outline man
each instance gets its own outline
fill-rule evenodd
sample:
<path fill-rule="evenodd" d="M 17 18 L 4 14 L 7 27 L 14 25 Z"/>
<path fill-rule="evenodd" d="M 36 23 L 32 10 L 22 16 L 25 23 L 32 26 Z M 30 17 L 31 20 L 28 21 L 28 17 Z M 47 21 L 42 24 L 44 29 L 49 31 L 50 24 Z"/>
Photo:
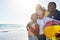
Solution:
<path fill-rule="evenodd" d="M 48 17 L 55 19 L 59 21 L 60 21 L 60 10 L 59 12 L 56 8 L 56 3 L 54 2 L 50 2 L 48 5 L 48 9 L 49 13 Z"/>

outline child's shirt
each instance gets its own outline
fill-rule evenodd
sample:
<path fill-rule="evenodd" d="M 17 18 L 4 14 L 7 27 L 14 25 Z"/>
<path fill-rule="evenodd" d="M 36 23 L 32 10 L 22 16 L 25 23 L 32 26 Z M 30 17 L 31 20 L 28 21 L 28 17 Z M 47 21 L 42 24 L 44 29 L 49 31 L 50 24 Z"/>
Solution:
<path fill-rule="evenodd" d="M 28 28 L 28 35 L 32 36 L 36 35 L 35 32 L 37 31 L 35 31 L 36 27 L 35 29 L 36 25 L 36 23 L 30 22 L 29 23 L 30 26 Z M 32 32 L 33 30 L 34 32 Z"/>

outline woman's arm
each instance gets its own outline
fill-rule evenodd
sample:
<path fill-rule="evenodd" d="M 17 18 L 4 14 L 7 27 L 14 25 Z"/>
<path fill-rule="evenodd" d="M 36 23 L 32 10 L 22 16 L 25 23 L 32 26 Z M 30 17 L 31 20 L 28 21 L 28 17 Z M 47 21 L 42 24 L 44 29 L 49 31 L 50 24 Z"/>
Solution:
<path fill-rule="evenodd" d="M 37 24 L 36 23 L 35 28 L 36 34 L 39 35 L 39 25 Z"/>

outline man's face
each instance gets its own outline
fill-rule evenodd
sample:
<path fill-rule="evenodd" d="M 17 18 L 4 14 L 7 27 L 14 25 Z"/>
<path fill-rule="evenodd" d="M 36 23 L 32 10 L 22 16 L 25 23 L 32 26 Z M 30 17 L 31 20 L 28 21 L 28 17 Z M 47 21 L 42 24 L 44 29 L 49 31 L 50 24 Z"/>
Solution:
<path fill-rule="evenodd" d="M 48 11 L 50 12 L 54 12 L 56 10 L 56 6 L 55 5 L 51 3 L 51 4 L 48 5 Z"/>

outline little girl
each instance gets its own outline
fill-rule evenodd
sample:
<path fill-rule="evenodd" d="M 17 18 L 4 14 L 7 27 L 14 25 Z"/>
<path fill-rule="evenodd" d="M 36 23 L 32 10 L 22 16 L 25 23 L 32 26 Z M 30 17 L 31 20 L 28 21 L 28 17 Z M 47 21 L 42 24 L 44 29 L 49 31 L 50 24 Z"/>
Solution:
<path fill-rule="evenodd" d="M 36 22 L 36 21 L 38 17 L 35 13 L 31 15 L 31 23 L 30 21 L 27 25 L 27 28 L 29 40 L 38 40 L 38 37 L 37 37 L 39 34 L 39 28 Z"/>

